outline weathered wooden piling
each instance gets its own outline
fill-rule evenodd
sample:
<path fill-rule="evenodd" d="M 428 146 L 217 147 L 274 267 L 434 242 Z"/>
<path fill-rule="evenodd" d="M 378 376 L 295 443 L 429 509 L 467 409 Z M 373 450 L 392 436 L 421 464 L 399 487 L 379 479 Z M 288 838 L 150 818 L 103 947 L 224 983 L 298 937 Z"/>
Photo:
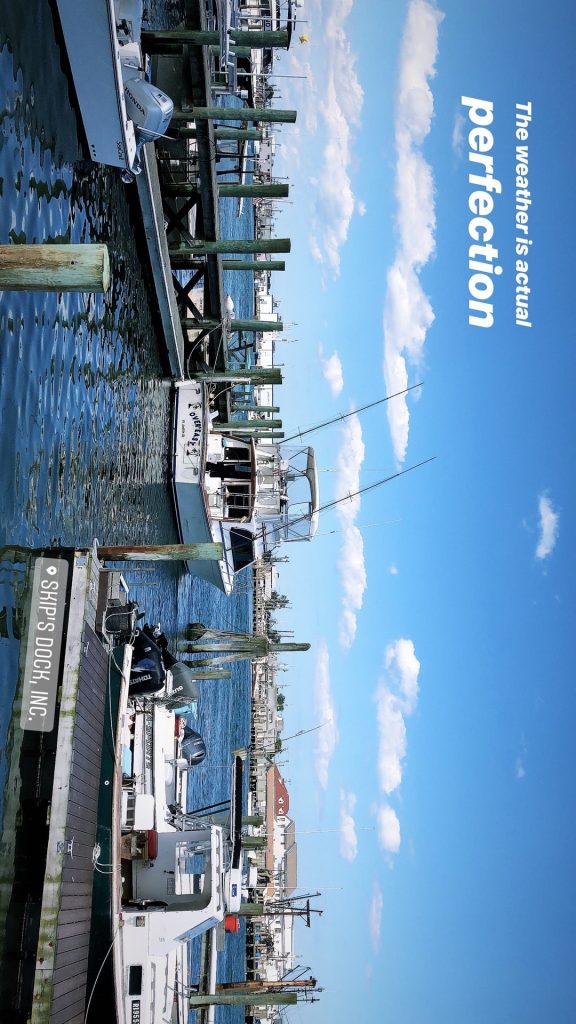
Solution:
<path fill-rule="evenodd" d="M 231 332 L 241 331 L 258 333 L 259 332 L 265 333 L 276 332 L 282 330 L 284 326 L 282 322 L 278 321 L 244 320 L 233 320 L 229 323 Z M 181 323 L 183 328 L 189 329 L 212 330 L 213 328 L 221 325 L 221 321 L 210 318 L 182 318 Z"/>
<path fill-rule="evenodd" d="M 217 423 L 213 423 L 211 429 L 214 432 L 233 432 L 238 434 L 243 433 L 250 434 L 259 430 L 270 430 L 282 427 L 282 420 L 270 419 L 252 419 L 250 420 L 239 420 Z"/>
<path fill-rule="evenodd" d="M 108 289 L 110 281 L 110 266 L 107 246 L 102 244 L 16 244 L 0 246 L 0 290 L 31 291 L 53 291 L 104 292 Z"/>
<path fill-rule="evenodd" d="M 182 121 L 187 122 L 202 120 L 227 120 L 269 123 L 295 123 L 297 118 L 297 112 L 293 110 L 272 108 L 230 108 L 206 106 L 194 106 L 189 109 L 174 108 L 172 120 L 175 124 Z"/>
<path fill-rule="evenodd" d="M 223 547 L 221 543 L 201 543 L 188 545 L 152 545 L 123 547 L 125 546 L 98 546 L 98 556 L 101 560 L 116 561 L 148 561 L 181 561 L 204 560 L 220 560 L 223 556 Z"/>
<path fill-rule="evenodd" d="M 284 238 L 267 239 L 222 240 L 212 241 L 201 239 L 194 240 L 187 244 L 169 248 L 170 259 L 188 255 L 193 256 L 223 253 L 231 254 L 256 253 L 289 253 L 291 249 L 291 240 Z"/>
<path fill-rule="evenodd" d="M 276 367 L 249 367 L 243 369 L 235 370 L 227 369 L 201 370 L 191 373 L 191 379 L 223 383 L 282 384 L 281 370 Z"/>
<path fill-rule="evenodd" d="M 220 182 L 218 186 L 218 193 L 221 198 L 286 198 L 289 194 L 289 185 L 285 183 L 270 183 L 244 184 Z M 197 185 L 192 183 L 168 182 L 163 185 L 163 193 L 167 196 L 178 198 L 198 198 L 200 193 Z"/>
<path fill-rule="evenodd" d="M 285 261 L 232 259 L 230 260 L 222 259 L 222 269 L 236 271 L 252 271 L 256 272 L 267 271 L 285 271 Z M 184 256 L 170 257 L 171 268 L 175 269 L 195 271 L 200 270 L 205 270 L 206 266 L 205 261 L 191 259 Z"/>
<path fill-rule="evenodd" d="M 168 46 L 171 53 L 174 44 L 198 46 L 220 46 L 220 36 L 219 31 L 178 28 L 173 30 L 155 31 L 143 31 L 140 36 L 143 49 L 148 52 L 161 53 L 164 47 Z M 269 30 L 251 30 L 231 29 L 229 33 L 230 39 L 234 46 L 245 47 L 250 49 L 273 48 L 281 48 L 288 49 L 290 44 L 290 34 L 287 29 Z"/>

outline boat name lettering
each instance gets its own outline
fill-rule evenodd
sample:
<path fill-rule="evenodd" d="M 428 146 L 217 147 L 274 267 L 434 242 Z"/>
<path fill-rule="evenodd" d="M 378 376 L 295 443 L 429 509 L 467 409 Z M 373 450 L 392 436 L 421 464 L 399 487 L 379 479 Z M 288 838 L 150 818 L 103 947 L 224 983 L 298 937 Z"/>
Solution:
<path fill-rule="evenodd" d="M 145 718 L 145 766 L 147 770 L 152 770 L 152 754 L 153 730 L 152 715 L 148 714 Z"/>
<path fill-rule="evenodd" d="M 195 443 L 200 437 L 202 429 L 202 421 L 190 403 L 188 406 L 188 415 L 192 423 L 192 434 L 189 438 L 191 443 Z"/>
<path fill-rule="evenodd" d="M 133 93 L 127 85 L 125 85 L 125 92 L 128 97 L 135 106 L 141 113 L 145 121 L 146 118 L 146 112 L 143 106 L 136 98 Z"/>
<path fill-rule="evenodd" d="M 140 1018 L 141 1020 L 140 1011 L 140 1000 L 133 1000 L 131 1006 L 131 1024 L 140 1024 Z"/>
<path fill-rule="evenodd" d="M 32 580 L 30 612 L 22 688 L 22 709 L 20 715 L 20 725 L 22 729 L 29 729 L 35 732 L 50 732 L 53 727 L 59 679 L 60 662 L 66 607 L 66 587 L 68 580 L 68 562 L 61 558 L 36 558 Z"/>

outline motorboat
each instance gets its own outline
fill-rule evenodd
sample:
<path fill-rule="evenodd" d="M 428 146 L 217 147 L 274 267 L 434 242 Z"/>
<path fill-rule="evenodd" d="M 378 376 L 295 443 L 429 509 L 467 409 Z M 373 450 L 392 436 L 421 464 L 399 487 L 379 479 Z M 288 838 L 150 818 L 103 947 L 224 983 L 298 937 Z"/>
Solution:
<path fill-rule="evenodd" d="M 130 180 L 141 171 L 142 148 L 146 143 L 165 134 L 173 113 L 173 101 L 151 82 L 149 63 L 144 59 L 140 45 L 143 4 L 140 0 L 56 0 L 69 63 L 90 156 L 93 161 L 122 168 L 124 179 Z"/>
<path fill-rule="evenodd" d="M 223 544 L 223 557 L 219 561 L 197 560 L 188 562 L 189 572 L 205 578 L 228 593 L 232 591 L 235 574 L 284 542 L 310 540 L 316 532 L 319 515 L 318 477 L 314 450 L 306 445 L 287 445 L 250 438 L 242 430 L 251 422 L 239 423 L 237 433 L 230 427 L 225 432 L 218 428 L 210 409 L 208 388 L 204 381 L 177 381 L 174 386 L 172 446 L 172 480 L 180 537 L 183 544 L 214 542 Z"/>

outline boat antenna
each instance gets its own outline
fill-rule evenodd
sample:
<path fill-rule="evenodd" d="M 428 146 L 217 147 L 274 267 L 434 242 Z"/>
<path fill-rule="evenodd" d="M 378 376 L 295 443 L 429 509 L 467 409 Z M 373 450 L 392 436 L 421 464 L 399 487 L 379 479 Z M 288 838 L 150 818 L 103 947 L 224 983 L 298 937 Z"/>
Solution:
<path fill-rule="evenodd" d="M 323 505 L 313 512 L 306 512 L 289 523 L 290 529 L 302 522 L 309 521 L 315 513 L 319 514 L 339 505 L 346 501 L 351 500 L 375 489 L 431 462 L 436 460 L 437 456 L 432 456 L 404 469 L 398 471 L 385 478 L 361 488 L 354 492 L 346 494 Z M 262 529 L 256 533 L 254 539 L 264 539 L 266 532 L 265 528 Z"/>
<path fill-rule="evenodd" d="M 346 501 L 364 494 L 425 465 L 435 460 L 438 456 L 432 456 L 413 465 L 404 469 L 400 470 L 395 473 L 372 484 L 366 486 L 355 492 L 349 493 L 322 506 L 317 510 L 318 513 L 326 511 Z M 301 519 L 306 519 L 311 517 L 312 513 L 306 513 Z M 298 523 L 298 519 L 293 522 Z"/>
<path fill-rule="evenodd" d="M 353 409 L 347 413 L 341 413 L 333 418 L 323 422 L 316 426 L 303 431 L 299 431 L 286 439 L 281 443 L 284 445 L 293 440 L 304 437 L 308 434 L 340 421 L 384 403 L 392 399 L 406 394 L 411 391 L 423 386 L 422 381 L 403 390 L 366 404 L 357 409 Z"/>

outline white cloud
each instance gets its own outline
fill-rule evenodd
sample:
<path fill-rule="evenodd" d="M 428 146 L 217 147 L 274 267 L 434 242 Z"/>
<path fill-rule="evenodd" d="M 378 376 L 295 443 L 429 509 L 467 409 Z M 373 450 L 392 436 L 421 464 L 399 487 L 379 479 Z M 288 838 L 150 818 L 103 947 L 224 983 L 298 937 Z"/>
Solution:
<path fill-rule="evenodd" d="M 315 63 L 323 62 L 315 78 L 309 65 L 304 65 L 303 48 L 295 49 L 293 57 L 293 73 L 308 75 L 304 87 L 298 89 L 298 109 L 302 111 L 306 127 L 322 147 L 322 164 L 316 175 L 316 193 L 311 224 L 311 250 L 313 257 L 336 277 L 340 270 L 340 251 L 347 238 L 350 222 L 355 212 L 362 214 L 363 208 L 354 195 L 350 175 L 353 153 L 353 132 L 359 126 L 363 100 L 363 92 L 356 70 L 357 61 L 345 30 L 345 22 L 353 7 L 353 0 L 325 0 L 321 3 L 312 0 L 307 6 L 307 17 L 311 25 L 311 43 L 314 44 L 314 28 L 322 39 L 322 48 L 315 53 Z"/>
<path fill-rule="evenodd" d="M 341 789 L 340 796 L 340 852 L 342 857 L 346 860 L 351 862 L 356 858 L 358 845 L 355 820 L 353 814 L 357 799 L 355 794 L 346 792 Z"/>
<path fill-rule="evenodd" d="M 401 638 L 387 646 L 385 657 L 385 675 L 380 681 L 375 694 L 378 741 L 377 770 L 380 790 L 387 796 L 398 790 L 402 780 L 403 764 L 407 750 L 406 717 L 414 712 L 418 701 L 420 663 L 416 657 L 413 641 Z M 397 852 L 400 846 L 400 825 L 395 810 L 386 802 L 375 809 L 380 846 L 388 852 Z"/>
<path fill-rule="evenodd" d="M 380 885 L 376 882 L 373 883 L 372 894 L 369 911 L 369 931 L 373 950 L 377 954 L 380 944 L 381 926 L 383 907 L 383 896 Z"/>
<path fill-rule="evenodd" d="M 315 712 L 323 727 L 316 732 L 315 761 L 316 774 L 323 789 L 327 789 L 329 766 L 339 740 L 336 714 L 331 687 L 329 657 L 328 649 L 325 643 L 321 642 L 318 648 L 316 658 L 314 688 L 314 696 Z"/>
<path fill-rule="evenodd" d="M 544 493 L 539 499 L 539 539 L 536 551 L 536 557 L 541 560 L 545 559 L 550 556 L 555 547 L 558 536 L 559 522 L 559 515 L 554 509 L 550 500 Z"/>
<path fill-rule="evenodd" d="M 389 568 L 389 573 L 392 575 L 398 575 L 399 570 L 395 564 L 391 564 Z"/>
<path fill-rule="evenodd" d="M 430 130 L 433 113 L 433 97 L 428 80 L 434 76 L 438 45 L 438 28 L 443 16 L 429 0 L 410 0 L 402 45 L 398 82 L 395 129 L 397 159 L 396 168 L 396 185 L 398 245 L 395 259 L 387 274 L 387 292 L 383 316 L 384 342 L 383 369 L 387 392 L 392 393 L 405 389 L 408 384 L 408 363 L 417 365 L 421 362 L 426 335 L 434 320 L 434 311 L 420 284 L 418 273 L 433 255 L 435 248 L 435 230 L 434 185 L 432 172 L 419 149 Z M 395 456 L 401 463 L 405 458 L 408 442 L 410 415 L 406 397 L 402 396 L 387 404 L 387 414 Z"/>
<path fill-rule="evenodd" d="M 465 117 L 459 109 L 455 117 L 452 135 L 452 147 L 457 156 L 460 157 L 463 151 L 464 141 Z"/>
<path fill-rule="evenodd" d="M 516 760 L 515 765 L 515 778 L 520 781 L 524 778 L 526 774 L 526 770 L 523 757 L 522 755 L 519 755 Z"/>
<path fill-rule="evenodd" d="M 408 715 L 415 709 L 419 692 L 418 679 L 420 668 L 420 663 L 415 655 L 414 643 L 410 640 L 401 637 L 395 643 L 388 645 L 386 651 L 385 662 L 389 680 L 403 702 L 403 709 Z"/>
<path fill-rule="evenodd" d="M 336 508 L 343 537 L 338 562 L 338 567 L 343 591 L 339 638 L 343 647 L 349 648 L 354 641 L 357 625 L 357 613 L 362 606 L 367 580 L 364 556 L 364 547 L 362 535 L 355 523 L 360 510 L 360 498 L 356 493 L 360 487 L 360 471 L 365 455 L 361 424 L 358 415 L 353 415 L 343 422 L 341 430 L 341 443 L 337 461 L 337 482 L 336 487 L 338 498 L 349 494 L 356 496 L 341 502 Z"/>
<path fill-rule="evenodd" d="M 402 762 L 406 753 L 406 725 L 398 699 L 385 685 L 379 685 L 376 696 L 378 733 L 379 739 L 377 767 L 380 787 L 384 793 L 389 794 L 398 788 L 402 779 Z"/>
<path fill-rule="evenodd" d="M 379 806 L 376 811 L 377 829 L 379 843 L 382 849 L 389 853 L 398 853 L 401 843 L 401 836 L 400 823 L 396 813 L 389 805 L 385 803 Z"/>
<path fill-rule="evenodd" d="M 333 397 L 337 397 L 342 392 L 344 385 L 343 370 L 341 361 L 337 351 L 330 356 L 322 361 L 322 370 L 324 378 L 328 384 Z"/>
<path fill-rule="evenodd" d="M 364 216 L 367 211 L 367 207 L 366 203 L 362 200 L 358 199 L 356 205 L 356 210 L 359 216 Z"/>

